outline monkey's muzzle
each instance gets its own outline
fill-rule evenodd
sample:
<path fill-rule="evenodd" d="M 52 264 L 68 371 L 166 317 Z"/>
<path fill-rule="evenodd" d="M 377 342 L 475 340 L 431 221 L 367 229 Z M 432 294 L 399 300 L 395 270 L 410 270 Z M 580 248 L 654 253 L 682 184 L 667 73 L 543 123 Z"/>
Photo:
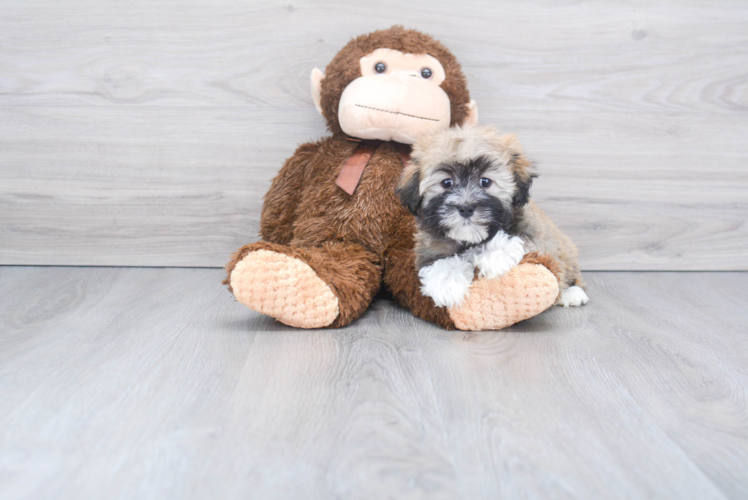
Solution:
<path fill-rule="evenodd" d="M 419 137 L 428 132 L 449 127 L 451 116 L 450 102 L 447 95 L 441 87 L 429 81 L 404 75 L 376 75 L 359 77 L 346 87 L 341 97 L 338 112 L 339 122 L 343 131 L 350 136 L 370 140 L 394 141 L 406 144 L 414 144 Z"/>

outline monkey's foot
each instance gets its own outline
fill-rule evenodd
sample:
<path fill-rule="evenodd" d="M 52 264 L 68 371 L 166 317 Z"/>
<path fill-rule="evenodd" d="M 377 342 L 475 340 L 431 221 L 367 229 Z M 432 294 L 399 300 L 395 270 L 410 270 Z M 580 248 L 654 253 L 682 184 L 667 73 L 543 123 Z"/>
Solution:
<path fill-rule="evenodd" d="M 522 263 L 499 278 L 475 280 L 463 305 L 449 309 L 449 315 L 459 330 L 485 330 L 500 329 L 537 315 L 547 309 L 555 302 L 559 291 L 557 277 L 546 267 L 539 264 Z"/>
<path fill-rule="evenodd" d="M 249 253 L 238 262 L 230 274 L 230 285 L 234 295 L 239 302 L 254 310 L 274 318 L 287 325 L 302 328 L 319 328 L 328 326 L 334 322 L 339 313 L 338 300 L 330 288 L 312 269 L 309 265 L 298 259 L 284 254 L 268 250 L 256 250 Z"/>

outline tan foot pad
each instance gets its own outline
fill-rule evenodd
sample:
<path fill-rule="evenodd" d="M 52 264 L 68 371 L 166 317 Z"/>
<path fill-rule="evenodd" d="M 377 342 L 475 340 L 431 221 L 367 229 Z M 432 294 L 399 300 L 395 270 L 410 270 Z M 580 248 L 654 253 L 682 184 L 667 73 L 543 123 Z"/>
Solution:
<path fill-rule="evenodd" d="M 254 310 L 272 317 L 287 325 L 302 328 L 319 328 L 328 326 L 337 318 L 339 311 L 338 300 L 328 285 L 318 277 L 309 265 L 298 259 L 287 255 L 267 250 L 259 250 L 248 253 L 231 272 L 230 282 L 234 295 L 239 302 Z"/>
<path fill-rule="evenodd" d="M 493 279 L 475 279 L 465 302 L 460 306 L 450 310 L 450 315 L 457 328 L 464 330 L 485 330 L 500 329 L 537 315 L 551 306 L 558 296 L 558 283 L 556 277 L 544 266 L 537 264 L 521 264 L 502 277 Z"/>

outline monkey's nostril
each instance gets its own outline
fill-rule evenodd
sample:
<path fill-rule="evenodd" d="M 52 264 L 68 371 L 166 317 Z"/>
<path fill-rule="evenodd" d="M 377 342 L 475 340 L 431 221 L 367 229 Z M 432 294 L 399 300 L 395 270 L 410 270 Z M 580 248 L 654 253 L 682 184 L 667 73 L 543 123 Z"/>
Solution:
<path fill-rule="evenodd" d="M 457 208 L 461 216 L 465 218 L 468 218 L 472 216 L 475 210 L 475 206 L 473 205 L 463 205 Z"/>

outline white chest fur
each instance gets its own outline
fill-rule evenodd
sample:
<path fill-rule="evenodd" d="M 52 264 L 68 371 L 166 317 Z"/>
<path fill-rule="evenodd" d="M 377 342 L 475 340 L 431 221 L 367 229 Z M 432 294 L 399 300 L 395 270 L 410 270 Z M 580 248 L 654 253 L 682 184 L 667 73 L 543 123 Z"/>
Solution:
<path fill-rule="evenodd" d="M 470 289 L 477 268 L 479 277 L 490 279 L 504 275 L 521 261 L 526 252 L 522 239 L 516 236 L 512 236 L 500 231 L 489 241 L 471 248 L 465 252 L 442 259 L 420 269 L 419 274 L 422 286 L 421 290 L 423 294 L 431 297 L 437 306 L 452 307 L 459 306 L 465 299 Z"/>

